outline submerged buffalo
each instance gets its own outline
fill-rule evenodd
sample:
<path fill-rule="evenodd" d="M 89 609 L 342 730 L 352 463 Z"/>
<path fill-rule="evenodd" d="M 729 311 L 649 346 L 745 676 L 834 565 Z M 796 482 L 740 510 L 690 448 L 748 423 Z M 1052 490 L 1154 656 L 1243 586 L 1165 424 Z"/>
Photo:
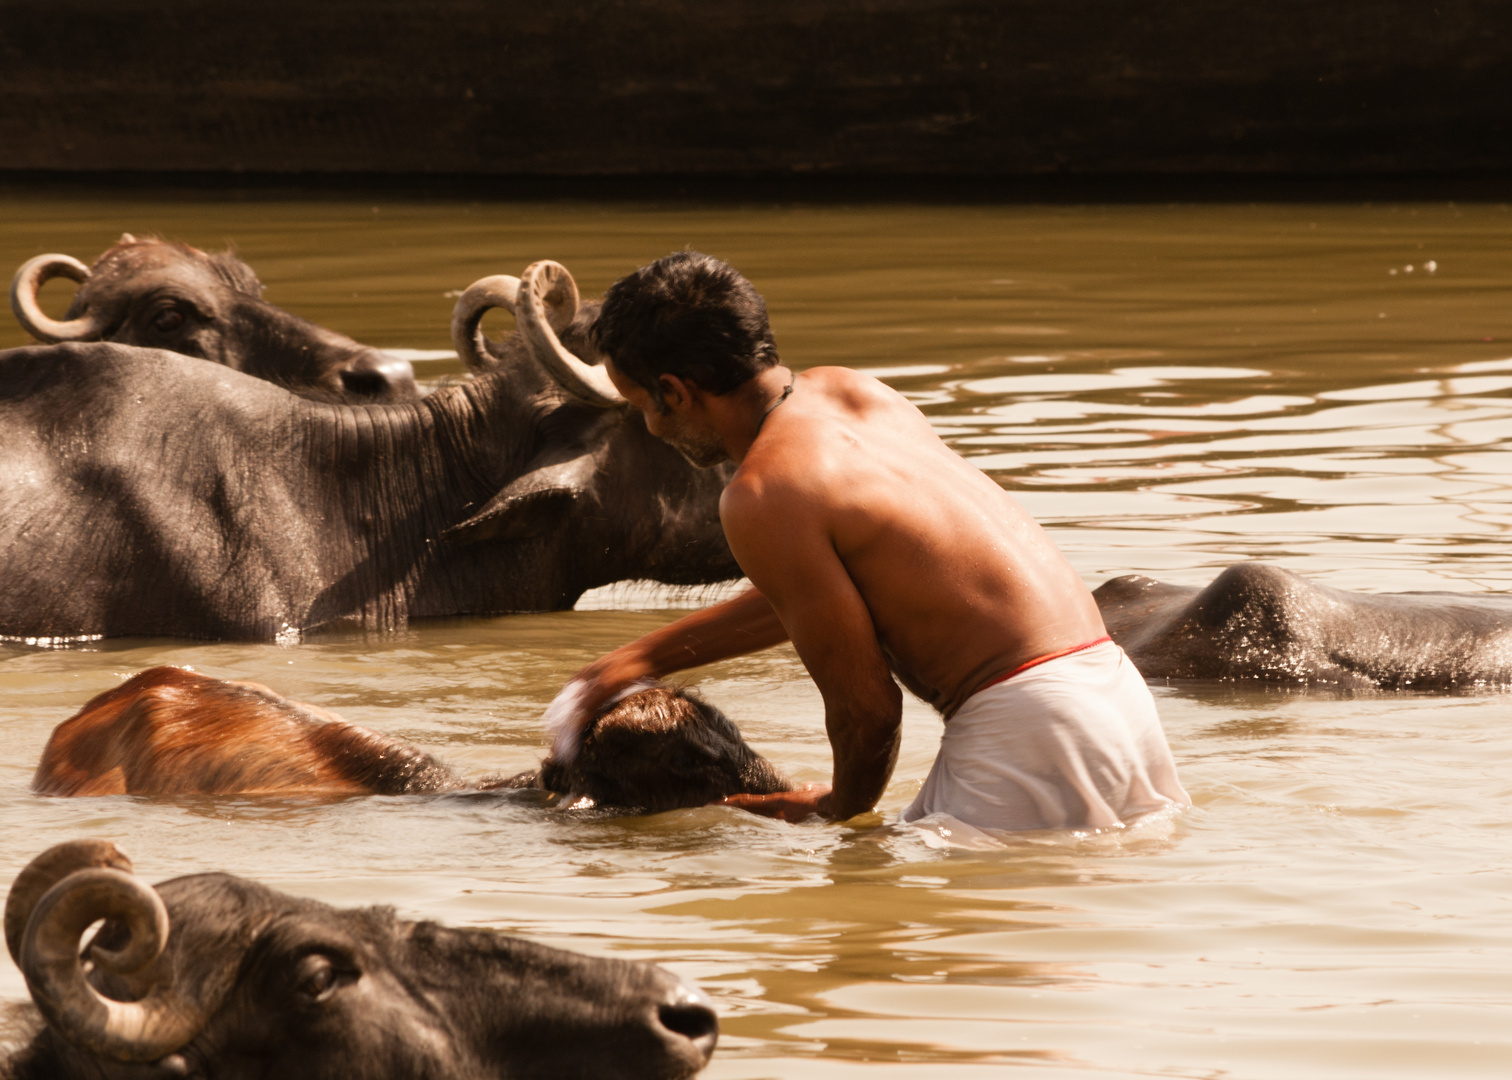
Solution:
<path fill-rule="evenodd" d="M 149 886 L 135 876 L 130 862 L 113 843 L 77 840 L 42 853 L 17 876 L 5 907 L 5 936 L 40 1016 L 30 1042 L 0 1066 L 8 1080 L 167 1080 L 181 1078 L 323 1080 L 515 1080 L 586 1076 L 625 1080 L 679 1080 L 706 1066 L 717 1039 L 717 1018 L 702 995 L 662 969 L 642 963 L 592 958 L 489 932 L 399 920 L 391 908 L 337 909 L 225 874 L 197 874 Z M 80 951 L 84 933 L 99 919 L 105 924 Z"/>
<path fill-rule="evenodd" d="M 33 792 L 51 796 L 234 794 L 413 795 L 448 791 L 535 788 L 557 793 L 570 805 L 585 797 L 601 807 L 648 812 L 703 805 L 736 793 L 770 794 L 791 788 L 767 760 L 748 747 L 735 725 L 717 709 L 685 691 L 657 687 L 641 690 L 613 704 L 595 719 L 570 763 L 549 756 L 538 769 L 507 778 L 487 777 L 469 782 L 414 745 L 355 726 L 322 709 L 286 699 L 260 684 L 224 681 L 174 667 L 157 666 L 94 698 L 53 731 L 33 780 Z"/>
<path fill-rule="evenodd" d="M 1243 562 L 1227 569 L 1205 588 L 1174 586 L 1136 575 L 1113 578 L 1093 592 L 1109 632 L 1147 678 L 1241 680 L 1368 689 L 1449 690 L 1512 684 L 1512 597 L 1436 592 L 1361 594 L 1322 586 L 1276 566 Z"/>
<path fill-rule="evenodd" d="M 411 617 L 565 610 L 588 588 L 637 577 L 673 584 L 708 584 L 739 576 L 718 521 L 718 502 L 728 470 L 700 470 L 647 431 L 642 417 L 619 400 L 602 368 L 585 363 L 563 345 L 559 332 L 588 349 L 572 277 L 556 263 L 536 263 L 521 278 L 486 278 L 461 297 L 455 323 L 458 348 L 478 375 L 413 403 L 344 406 L 307 400 L 271 384 L 169 352 L 103 342 L 0 351 L 0 553 L 0 635 L 31 639 L 134 635 L 281 640 L 341 619 L 380 631 L 404 626 Z M 513 306 L 520 330 L 485 353 L 477 323 L 491 306 Z"/>
<path fill-rule="evenodd" d="M 89 267 L 68 255 L 47 254 L 29 260 L 16 271 L 11 290 L 11 306 L 22 327 L 45 343 L 104 341 L 165 349 L 221 364 L 308 396 L 335 401 L 397 401 L 419 397 L 411 366 L 262 300 L 262 285 L 251 268 L 230 253 L 209 254 L 184 244 L 135 237 L 128 233 Z M 38 295 L 43 284 L 58 276 L 81 283 L 62 321 L 51 319 L 41 310 Z"/>

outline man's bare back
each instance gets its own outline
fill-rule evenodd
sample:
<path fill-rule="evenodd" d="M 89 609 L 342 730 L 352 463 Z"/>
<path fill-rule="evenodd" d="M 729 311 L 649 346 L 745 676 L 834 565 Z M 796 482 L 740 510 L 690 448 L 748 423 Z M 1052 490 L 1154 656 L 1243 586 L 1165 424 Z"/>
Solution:
<path fill-rule="evenodd" d="M 815 368 L 797 377 L 793 395 L 770 415 L 727 489 L 720 507 L 726 535 L 742 568 L 774 606 L 790 632 L 811 610 L 822 635 L 830 614 L 828 591 L 852 586 L 864 602 L 890 667 L 906 687 L 948 716 L 979 687 L 1035 658 L 1103 636 L 1105 630 L 1091 594 L 1039 525 L 996 483 L 945 446 L 919 411 L 900 394 L 869 376 L 842 368 Z"/>

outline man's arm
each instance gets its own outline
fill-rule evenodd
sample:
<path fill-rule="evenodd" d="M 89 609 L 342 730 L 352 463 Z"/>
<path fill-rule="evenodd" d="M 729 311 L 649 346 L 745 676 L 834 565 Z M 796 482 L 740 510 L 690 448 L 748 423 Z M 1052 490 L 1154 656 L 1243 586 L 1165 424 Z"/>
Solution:
<path fill-rule="evenodd" d="M 575 678 L 588 684 L 584 707 L 590 717 L 613 695 L 641 679 L 660 678 L 675 672 L 766 649 L 788 640 L 788 633 L 769 602 L 756 588 L 750 588 L 728 600 L 691 614 L 608 653 L 579 672 Z"/>
<path fill-rule="evenodd" d="M 759 494 L 731 489 L 722 505 L 723 523 L 733 554 L 775 609 L 824 699 L 827 731 L 834 755 L 832 789 L 814 786 L 804 791 L 767 796 L 737 795 L 724 801 L 748 810 L 794 820 L 815 812 L 841 820 L 872 809 L 883 793 L 895 765 L 901 733 L 901 693 L 892 677 L 868 608 L 836 550 L 822 516 L 822 502 L 799 491 L 770 491 Z"/>

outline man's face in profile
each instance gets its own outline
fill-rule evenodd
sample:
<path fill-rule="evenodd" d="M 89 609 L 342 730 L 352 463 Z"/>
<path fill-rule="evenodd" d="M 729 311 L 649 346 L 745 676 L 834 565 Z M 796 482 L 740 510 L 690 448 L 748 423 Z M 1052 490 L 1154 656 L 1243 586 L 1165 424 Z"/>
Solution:
<path fill-rule="evenodd" d="M 691 464 L 698 468 L 710 468 L 730 459 L 717 432 L 691 422 L 685 415 L 659 402 L 643 387 L 619 371 L 606 356 L 604 366 L 612 382 L 629 404 L 641 411 L 649 432 L 673 447 Z"/>

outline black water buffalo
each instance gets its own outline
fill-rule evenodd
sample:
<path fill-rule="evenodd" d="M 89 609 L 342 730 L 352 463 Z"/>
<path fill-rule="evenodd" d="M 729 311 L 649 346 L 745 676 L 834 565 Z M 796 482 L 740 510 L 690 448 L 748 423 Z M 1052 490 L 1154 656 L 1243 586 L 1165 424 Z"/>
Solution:
<path fill-rule="evenodd" d="M 1261 563 L 1239 563 L 1225 570 L 1206 588 L 1174 586 L 1136 575 L 1113 578 L 1093 592 L 1109 631 L 1147 678 L 1212 679 L 1378 689 L 1449 690 L 1512 684 L 1512 596 L 1436 592 L 1362 594 L 1321 586 L 1284 569 Z"/>
<path fill-rule="evenodd" d="M 23 327 L 37 339 L 46 343 L 104 341 L 165 349 L 214 362 L 281 385 L 303 395 L 333 401 L 398 401 L 419 397 L 411 366 L 262 300 L 262 285 L 251 268 L 230 253 L 211 255 L 189 246 L 155 239 L 139 239 L 127 233 L 89 267 L 67 255 L 49 254 L 30 259 L 17 270 L 11 289 L 11 307 Z M 44 315 L 37 298 L 42 285 L 57 276 L 81 283 L 62 322 Z"/>
<path fill-rule="evenodd" d="M 566 609 L 588 588 L 628 578 L 701 585 L 739 576 L 716 512 L 727 469 L 699 470 L 647 431 L 639 414 L 617 402 L 605 372 L 566 351 L 556 329 L 575 332 L 576 290 L 564 267 L 538 262 L 520 279 L 485 279 L 458 301 L 458 347 L 480 371 L 474 379 L 410 403 L 348 406 L 306 400 L 272 384 L 168 352 L 106 343 L 20 348 L 0 355 L 0 635 L 26 639 L 135 635 L 280 640 L 341 620 L 385 631 L 416 617 Z M 520 331 L 482 357 L 475 342 L 482 311 L 515 300 Z"/>
<path fill-rule="evenodd" d="M 399 920 L 390 908 L 337 909 L 225 874 L 198 874 L 147 886 L 114 843 L 78 840 L 46 851 L 18 874 L 5 907 L 5 938 L 40 1015 L 31 1041 L 0 1068 L 10 1080 L 254 1080 L 490 1080 L 573 1077 L 669 1080 L 693 1076 L 707 1064 L 717 1038 L 717 1019 L 700 992 L 650 964 L 587 957 L 486 931 Z M 105 924 L 80 952 L 84 932 L 101 918 Z"/>
<path fill-rule="evenodd" d="M 32 791 L 51 796 L 228 794 L 409 795 L 464 790 L 539 789 L 560 795 L 567 806 L 588 798 L 595 805 L 620 811 L 654 812 L 706 804 L 736 793 L 771 794 L 791 787 L 768 762 L 746 744 L 737 727 L 717 709 L 685 691 L 658 687 L 638 691 L 600 712 L 569 763 L 549 756 L 538 769 L 514 776 L 465 780 L 436 758 L 405 741 L 360 728 L 323 709 L 289 700 L 260 684 L 220 680 L 175 667 L 156 666 L 95 697 L 53 731 L 33 779 Z"/>

